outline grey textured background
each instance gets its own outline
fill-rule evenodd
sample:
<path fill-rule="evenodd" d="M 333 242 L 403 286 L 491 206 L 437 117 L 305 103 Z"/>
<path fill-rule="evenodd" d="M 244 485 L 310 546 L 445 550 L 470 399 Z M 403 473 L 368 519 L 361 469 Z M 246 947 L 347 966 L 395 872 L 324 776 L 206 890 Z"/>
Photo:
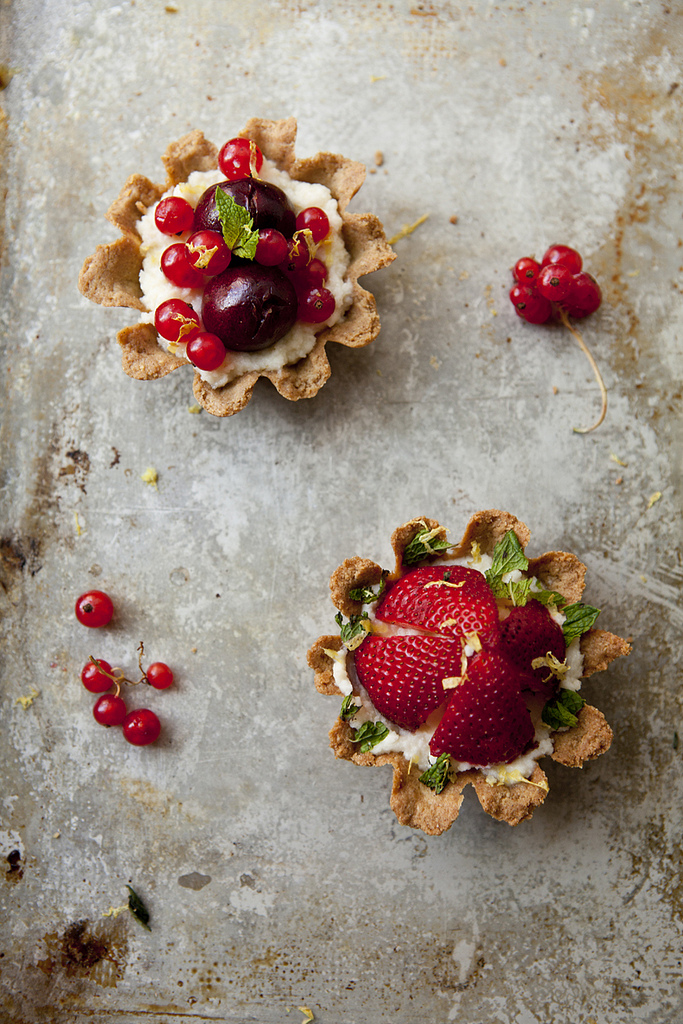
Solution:
<path fill-rule="evenodd" d="M 681 105 L 682 13 L 679 3 L 638 2 L 490 4 L 285 0 L 134 1 L 4 0 L 0 9 L 1 61 L 16 72 L 0 97 L 3 114 L 2 435 L 3 782 L 0 797 L 0 1016 L 20 1022 L 298 1022 L 306 1005 L 322 1024 L 604 1024 L 681 1022 L 681 775 L 679 670 L 681 623 Z M 397 825 L 388 805 L 390 775 L 335 762 L 326 741 L 338 704 L 315 693 L 304 654 L 315 637 L 334 628 L 326 579 L 343 558 L 357 553 L 390 565 L 390 531 L 415 514 L 435 516 L 458 538 L 471 512 L 488 506 L 511 510 L 532 528 L 531 554 L 555 548 L 575 551 L 589 567 L 586 599 L 604 610 L 599 624 L 634 640 L 634 653 L 585 687 L 616 730 L 612 750 L 580 772 L 549 765 L 550 795 L 532 821 L 513 830 L 486 817 L 469 791 L 459 821 L 439 839 Z M 352 207 L 378 213 L 390 235 L 427 212 L 428 221 L 396 245 L 396 263 L 366 281 L 378 298 L 383 332 L 366 350 L 332 349 L 332 378 L 314 400 L 289 404 L 262 380 L 249 407 L 228 421 L 191 413 L 190 370 L 151 384 L 131 381 L 121 372 L 115 334 L 134 314 L 90 305 L 76 290 L 79 265 L 98 243 L 115 238 L 103 212 L 134 170 L 162 181 L 161 155 L 168 142 L 197 126 L 220 146 L 251 116 L 292 116 L 299 118 L 298 155 L 337 150 L 374 168 Z M 589 366 L 566 331 L 519 322 L 507 299 L 512 263 L 557 241 L 576 245 L 604 288 L 605 304 L 584 326 L 610 390 L 608 418 L 598 432 L 578 437 L 570 428 L 592 422 L 600 403 Z M 178 684 L 166 693 L 132 694 L 159 712 L 165 729 L 157 746 L 137 750 L 94 723 L 78 674 L 90 652 L 132 670 L 141 638 L 151 659 L 172 664 Z M 94 584 L 111 593 L 119 610 L 113 627 L 94 635 L 75 623 L 73 599 Z M 152 931 L 103 913 L 124 903 L 130 881 L 152 911 Z M 158 492 L 140 480 L 148 466 L 159 471 Z M 73 949 L 79 920 L 91 944 Z"/>

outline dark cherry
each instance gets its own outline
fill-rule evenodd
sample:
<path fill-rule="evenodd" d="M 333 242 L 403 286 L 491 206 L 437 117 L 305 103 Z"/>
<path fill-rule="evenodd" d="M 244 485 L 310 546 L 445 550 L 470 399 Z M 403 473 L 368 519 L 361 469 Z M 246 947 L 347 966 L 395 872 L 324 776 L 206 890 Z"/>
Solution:
<path fill-rule="evenodd" d="M 228 350 L 253 351 L 267 348 L 282 338 L 293 326 L 297 318 L 297 296 L 293 285 L 278 268 L 252 265 L 229 267 L 226 271 L 209 281 L 204 292 L 202 307 L 202 317 L 205 329 L 218 336 Z"/>
<path fill-rule="evenodd" d="M 221 226 L 215 202 L 215 190 L 219 187 L 249 212 L 255 229 L 274 228 L 287 237 L 291 237 L 295 229 L 296 221 L 295 213 L 285 193 L 276 186 L 260 180 L 249 177 L 233 181 L 225 181 L 212 186 L 203 193 L 195 210 L 193 231 L 208 230 L 221 232 Z"/>

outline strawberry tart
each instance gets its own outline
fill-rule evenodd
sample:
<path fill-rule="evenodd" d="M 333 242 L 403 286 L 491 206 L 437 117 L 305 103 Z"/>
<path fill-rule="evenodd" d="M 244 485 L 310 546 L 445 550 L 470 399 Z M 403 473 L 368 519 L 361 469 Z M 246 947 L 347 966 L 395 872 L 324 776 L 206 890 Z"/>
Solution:
<path fill-rule="evenodd" d="M 396 529 L 391 539 L 397 565 L 391 574 L 372 561 L 358 557 L 346 560 L 333 574 L 330 585 L 340 633 L 319 638 L 307 655 L 319 692 L 342 697 L 339 716 L 329 735 L 336 756 L 366 766 L 390 764 L 393 768 L 392 807 L 400 823 L 437 835 L 448 829 L 458 815 L 465 787 L 471 783 L 485 812 L 512 825 L 529 818 L 548 793 L 548 782 L 539 762 L 545 755 L 566 766 L 578 767 L 608 750 L 613 734 L 602 713 L 580 695 L 581 681 L 630 651 L 629 642 L 593 626 L 600 611 L 581 601 L 586 568 L 575 555 L 553 551 L 529 560 L 524 552 L 530 536 L 527 526 L 508 513 L 490 509 L 473 515 L 460 542 L 450 544 L 445 528 L 430 518 L 417 518 Z"/>
<path fill-rule="evenodd" d="M 79 286 L 85 296 L 102 305 L 131 307 L 139 312 L 139 322 L 118 332 L 125 373 L 134 378 L 151 381 L 190 363 L 194 370 L 194 395 L 201 406 L 216 416 L 232 415 L 248 404 L 258 377 L 265 377 L 289 400 L 315 396 L 331 373 L 325 349 L 329 340 L 351 347 L 365 346 L 377 336 L 380 326 L 374 297 L 359 284 L 359 278 L 390 263 L 395 258 L 378 219 L 370 213 L 350 214 L 346 207 L 364 181 L 364 165 L 327 152 L 302 160 L 295 157 L 296 120 L 292 118 L 283 121 L 249 120 L 243 132 L 218 149 L 197 129 L 170 145 L 163 156 L 167 182 L 158 185 L 138 173 L 130 177 L 106 214 L 122 234 L 115 242 L 99 246 L 80 271 Z"/>

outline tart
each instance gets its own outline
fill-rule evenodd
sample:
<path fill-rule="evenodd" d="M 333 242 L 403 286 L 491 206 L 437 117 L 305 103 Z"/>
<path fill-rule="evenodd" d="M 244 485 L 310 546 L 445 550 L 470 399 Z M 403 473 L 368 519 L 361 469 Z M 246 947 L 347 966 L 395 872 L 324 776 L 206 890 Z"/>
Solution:
<path fill-rule="evenodd" d="M 626 640 L 593 626 L 600 611 L 581 602 L 586 568 L 573 553 L 554 551 L 529 559 L 524 552 L 531 535 L 526 525 L 507 512 L 487 509 L 472 516 L 461 541 L 450 544 L 445 528 L 432 518 L 415 518 L 394 531 L 391 541 L 397 564 L 391 574 L 373 561 L 358 557 L 347 559 L 331 576 L 330 587 L 340 633 L 320 637 L 307 654 L 318 692 L 343 698 L 339 716 L 329 735 L 335 756 L 363 766 L 393 766 L 391 805 L 399 822 L 437 836 L 457 819 L 466 786 L 472 785 L 485 812 L 513 826 L 528 819 L 548 794 L 548 780 L 539 762 L 544 755 L 573 768 L 607 751 L 613 734 L 601 711 L 587 704 L 579 692 L 582 681 L 632 649 Z"/>
<path fill-rule="evenodd" d="M 290 248 L 282 265 L 257 268 L 253 251 L 232 249 L 233 263 L 221 276 L 231 277 L 231 295 L 242 286 L 240 265 L 248 277 L 248 287 L 268 288 L 269 310 L 284 302 L 279 292 L 272 298 L 272 280 L 286 278 L 286 302 L 291 306 L 292 283 L 296 285 L 294 326 L 272 340 L 258 338 L 258 346 L 242 344 L 228 326 L 223 341 L 226 352 L 222 364 L 206 369 L 188 347 L 193 333 L 185 322 L 178 337 L 169 336 L 156 313 L 161 303 L 174 298 L 188 304 L 198 322 L 212 287 L 214 303 L 236 301 L 215 287 L 218 276 L 188 286 L 170 283 L 161 268 L 161 257 L 170 243 L 188 243 L 192 228 L 171 238 L 160 235 L 155 214 L 161 199 L 179 195 L 194 209 L 195 223 L 208 190 L 213 189 L 213 207 L 219 206 L 215 196 L 225 183 L 223 154 L 196 129 L 169 146 L 162 158 L 166 171 L 166 182 L 158 185 L 138 173 L 130 177 L 105 215 L 122 233 L 115 242 L 99 246 L 85 261 L 79 277 L 79 288 L 86 297 L 105 306 L 126 306 L 140 312 L 139 322 L 120 331 L 117 336 L 123 352 L 122 367 L 130 377 L 142 380 L 158 379 L 190 362 L 195 366 L 194 393 L 200 405 L 215 416 L 231 416 L 249 402 L 258 377 L 267 377 L 282 396 L 292 401 L 315 396 L 331 373 L 325 347 L 330 340 L 349 347 L 364 347 L 378 335 L 380 325 L 374 296 L 360 285 L 359 278 L 389 264 L 395 257 L 377 217 L 369 213 L 348 213 L 347 206 L 364 181 L 364 165 L 328 152 L 301 161 L 295 157 L 296 119 L 273 121 L 251 118 L 236 142 L 244 142 L 259 159 L 250 159 L 243 177 L 247 187 L 278 188 L 297 217 L 308 208 L 324 208 L 329 215 L 329 233 L 319 244 L 305 227 L 292 234 L 294 221 L 282 227 Z M 325 264 L 318 285 L 334 297 L 312 307 L 309 300 L 306 322 L 302 322 L 304 302 L 299 286 L 310 270 L 309 261 Z M 305 241 L 303 261 L 293 262 L 302 248 L 291 249 L 296 238 Z M 229 202 L 239 205 L 244 201 L 234 191 Z M 254 286 L 252 270 L 258 270 L 259 281 Z M 222 220 L 225 241 L 229 238 Z"/>

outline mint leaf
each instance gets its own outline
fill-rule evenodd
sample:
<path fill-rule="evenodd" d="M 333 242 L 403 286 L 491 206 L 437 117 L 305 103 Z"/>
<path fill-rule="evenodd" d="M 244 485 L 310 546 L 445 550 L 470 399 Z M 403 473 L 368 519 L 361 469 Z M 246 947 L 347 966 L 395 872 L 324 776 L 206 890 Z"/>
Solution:
<path fill-rule="evenodd" d="M 140 897 L 130 885 L 126 885 L 129 891 L 128 906 L 134 917 L 149 931 L 151 931 L 149 924 L 150 915 L 145 905 Z"/>
<path fill-rule="evenodd" d="M 444 528 L 433 531 L 426 528 L 417 533 L 405 548 L 403 554 L 403 563 L 407 566 L 413 565 L 430 555 L 447 550 L 454 546 L 447 541 Z"/>
<path fill-rule="evenodd" d="M 348 721 L 354 717 L 360 709 L 356 704 L 353 693 L 344 697 L 339 714 L 339 718 L 343 721 Z"/>
<path fill-rule="evenodd" d="M 359 615 L 352 615 L 347 623 L 343 622 L 342 612 L 338 612 L 335 617 L 335 621 L 340 628 L 340 637 L 344 645 L 350 650 L 352 650 L 358 647 L 366 635 L 367 631 L 362 624 L 370 619 L 366 612 Z"/>
<path fill-rule="evenodd" d="M 241 206 L 227 193 L 218 187 L 215 191 L 215 202 L 222 229 L 224 240 L 234 255 L 254 260 L 259 236 L 258 231 L 253 229 L 253 219 L 245 208 Z"/>
<path fill-rule="evenodd" d="M 388 574 L 388 570 L 383 570 L 382 576 L 379 585 L 379 589 L 375 592 L 374 585 L 369 584 L 359 587 L 349 589 L 349 597 L 353 600 L 361 601 L 363 603 L 375 603 L 383 593 L 386 587 L 386 578 Z"/>
<path fill-rule="evenodd" d="M 434 791 L 437 795 L 442 792 L 450 779 L 451 767 L 451 758 L 449 753 L 443 753 L 438 758 L 436 762 L 432 765 L 419 777 L 419 781 Z"/>
<path fill-rule="evenodd" d="M 524 578 L 518 581 L 503 582 L 501 577 L 495 577 L 489 581 L 487 576 L 487 581 L 491 590 L 496 598 L 509 600 L 516 606 L 525 605 L 529 599 L 535 595 L 531 588 L 532 578 Z"/>
<path fill-rule="evenodd" d="M 559 608 L 566 603 L 566 599 L 560 594 L 554 591 L 542 590 L 535 591 L 532 591 L 530 596 L 541 603 L 546 607 L 552 604 Z"/>
<path fill-rule="evenodd" d="M 589 605 L 585 605 L 580 603 L 575 603 L 564 608 L 563 613 L 566 617 L 562 627 L 566 644 L 569 645 L 573 639 L 581 635 L 592 627 L 601 611 Z"/>
<path fill-rule="evenodd" d="M 493 552 L 491 568 L 485 574 L 487 581 L 491 584 L 492 580 L 496 578 L 517 570 L 525 571 L 528 567 L 529 563 L 519 540 L 514 531 L 510 530 L 505 535 L 496 545 Z"/>
<path fill-rule="evenodd" d="M 383 724 L 379 722 L 365 722 L 355 733 L 352 742 L 359 743 L 361 752 L 366 752 L 379 743 L 388 735 L 389 729 Z"/>
<path fill-rule="evenodd" d="M 585 699 L 577 692 L 566 689 L 561 689 L 556 697 L 545 704 L 542 714 L 542 721 L 554 730 L 565 727 L 572 727 L 578 724 L 577 716 L 581 709 L 586 703 Z"/>

